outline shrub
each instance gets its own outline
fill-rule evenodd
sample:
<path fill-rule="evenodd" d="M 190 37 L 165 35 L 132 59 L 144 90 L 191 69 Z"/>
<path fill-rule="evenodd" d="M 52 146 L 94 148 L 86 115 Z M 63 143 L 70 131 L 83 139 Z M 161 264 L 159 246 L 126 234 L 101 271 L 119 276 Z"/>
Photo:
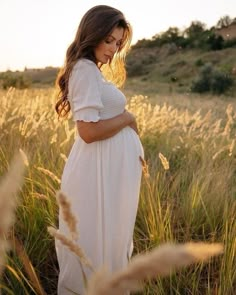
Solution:
<path fill-rule="evenodd" d="M 212 64 L 208 63 L 209 64 L 204 65 L 201 70 L 199 76 L 192 82 L 191 91 L 199 93 L 210 92 L 210 91 L 215 94 L 222 94 L 226 92 L 233 84 L 233 79 L 227 74 L 221 72 L 213 68 Z"/>
<path fill-rule="evenodd" d="M 16 88 L 21 89 L 29 88 L 30 84 L 31 84 L 29 80 L 25 76 L 21 75 L 14 75 L 13 73 L 9 72 L 8 72 L 1 76 L 2 83 L 2 87 L 3 89 L 7 89 L 11 87 L 12 87 Z"/>
<path fill-rule="evenodd" d="M 223 93 L 230 88 L 233 84 L 233 79 L 228 75 L 221 72 L 215 71 L 212 76 L 211 89 L 213 93 L 217 94 L 221 94 Z"/>
<path fill-rule="evenodd" d="M 191 91 L 194 92 L 202 93 L 207 92 L 210 90 L 211 78 L 213 70 L 212 64 L 208 63 L 202 67 L 199 77 L 198 77 L 192 82 Z"/>
<path fill-rule="evenodd" d="M 214 33 L 210 34 L 210 35 L 208 39 L 209 49 L 212 50 L 219 50 L 223 49 L 224 44 L 224 40 L 222 36 L 218 36 Z"/>
<path fill-rule="evenodd" d="M 232 38 L 234 39 L 225 40 L 223 45 L 225 49 L 226 48 L 233 48 L 231 47 L 235 48 L 236 46 L 236 38 Z"/>
<path fill-rule="evenodd" d="M 201 58 L 200 58 L 196 60 L 195 63 L 196 66 L 203 66 L 204 64 L 204 63 Z"/>

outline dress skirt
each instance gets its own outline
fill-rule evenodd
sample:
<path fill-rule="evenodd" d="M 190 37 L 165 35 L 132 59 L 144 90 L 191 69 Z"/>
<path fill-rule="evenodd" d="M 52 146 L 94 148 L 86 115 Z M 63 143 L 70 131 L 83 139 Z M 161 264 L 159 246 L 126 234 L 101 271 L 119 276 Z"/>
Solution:
<path fill-rule="evenodd" d="M 66 194 L 70 201 L 73 214 L 77 217 L 79 238 L 78 243 L 90 261 L 96 271 L 105 265 L 110 272 L 121 270 L 126 267 L 133 250 L 133 234 L 139 199 L 139 195 L 142 170 L 142 165 L 140 159 L 140 155 L 143 159 L 143 148 L 139 138 L 135 131 L 131 127 L 126 127 L 110 138 L 92 143 L 87 144 L 78 136 L 71 150 L 62 175 L 61 191 Z M 80 259 L 57 240 L 56 247 L 60 270 L 58 284 L 58 295 L 84 294 L 85 286 L 85 281 L 81 269 Z M 68 230 L 59 211 L 59 231 L 68 235 Z M 88 281 L 92 272 L 87 266 L 82 267 Z"/>

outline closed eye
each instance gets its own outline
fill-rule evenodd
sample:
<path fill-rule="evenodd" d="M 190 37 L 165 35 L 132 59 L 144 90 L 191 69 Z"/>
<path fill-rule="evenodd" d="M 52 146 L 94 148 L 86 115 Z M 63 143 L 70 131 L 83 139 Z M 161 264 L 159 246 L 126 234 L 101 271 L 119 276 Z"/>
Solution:
<path fill-rule="evenodd" d="M 112 37 L 112 41 L 111 39 L 105 39 L 105 43 L 108 44 L 110 44 L 116 40 L 111 36 Z M 118 40 L 120 41 L 117 41 L 116 46 L 120 47 L 122 44 L 122 40 Z"/>
<path fill-rule="evenodd" d="M 105 40 L 106 45 L 107 44 L 111 44 L 113 42 L 109 40 Z"/>

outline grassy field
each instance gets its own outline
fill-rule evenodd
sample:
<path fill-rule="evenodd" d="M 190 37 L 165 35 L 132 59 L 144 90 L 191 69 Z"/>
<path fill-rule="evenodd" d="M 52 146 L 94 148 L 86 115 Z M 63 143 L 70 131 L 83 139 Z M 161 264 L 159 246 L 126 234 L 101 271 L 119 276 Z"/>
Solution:
<path fill-rule="evenodd" d="M 182 243 L 192 241 L 219 242 L 224 244 L 224 254 L 205 263 L 199 263 L 165 278 L 158 278 L 146 282 L 144 294 L 158 294 L 201 295 L 206 294 L 233 295 L 236 288 L 236 177 L 236 151 L 235 144 L 236 104 L 232 98 L 204 97 L 171 94 L 170 96 L 154 95 L 147 97 L 127 89 L 128 107 L 136 116 L 148 166 L 149 178 L 147 173 L 143 175 L 139 206 L 134 235 L 134 254 L 146 252 L 158 245 L 168 242 Z M 11 234 L 13 241 L 12 251 L 8 253 L 7 263 L 1 284 L 2 294 L 15 294 L 20 295 L 39 294 L 34 282 L 26 271 L 23 256 L 30 261 L 46 293 L 51 295 L 56 294 L 56 289 L 58 269 L 53 240 L 47 232 L 47 226 L 57 226 L 57 216 L 58 208 L 55 197 L 56 193 L 60 186 L 60 177 L 69 151 L 76 135 L 72 121 L 59 121 L 54 111 L 55 94 L 53 89 L 10 90 L 0 92 L 1 105 L 0 114 L 0 175 L 5 174 L 13 156 L 20 148 L 27 154 L 29 162 L 20 196 L 22 202 L 17 211 L 17 219 Z M 159 152 L 165 156 L 169 164 L 169 169 L 165 169 L 159 157 Z"/>

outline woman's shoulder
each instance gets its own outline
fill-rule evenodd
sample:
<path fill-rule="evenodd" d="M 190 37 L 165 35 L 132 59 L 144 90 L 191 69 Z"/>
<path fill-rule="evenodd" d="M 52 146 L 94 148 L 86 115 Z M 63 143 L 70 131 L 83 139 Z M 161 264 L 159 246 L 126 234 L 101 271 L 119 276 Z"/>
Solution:
<path fill-rule="evenodd" d="M 95 80 L 99 83 L 101 83 L 102 79 L 100 70 L 94 62 L 90 60 L 85 58 L 82 58 L 77 61 L 72 70 L 70 80 L 73 80 L 78 81 L 79 78 L 84 83 L 90 81 L 95 81 Z"/>
<path fill-rule="evenodd" d="M 73 68 L 73 70 L 81 70 L 79 69 L 83 70 L 88 69 L 98 71 L 96 70 L 100 71 L 99 70 L 94 62 L 86 58 L 80 58 L 76 63 Z"/>

